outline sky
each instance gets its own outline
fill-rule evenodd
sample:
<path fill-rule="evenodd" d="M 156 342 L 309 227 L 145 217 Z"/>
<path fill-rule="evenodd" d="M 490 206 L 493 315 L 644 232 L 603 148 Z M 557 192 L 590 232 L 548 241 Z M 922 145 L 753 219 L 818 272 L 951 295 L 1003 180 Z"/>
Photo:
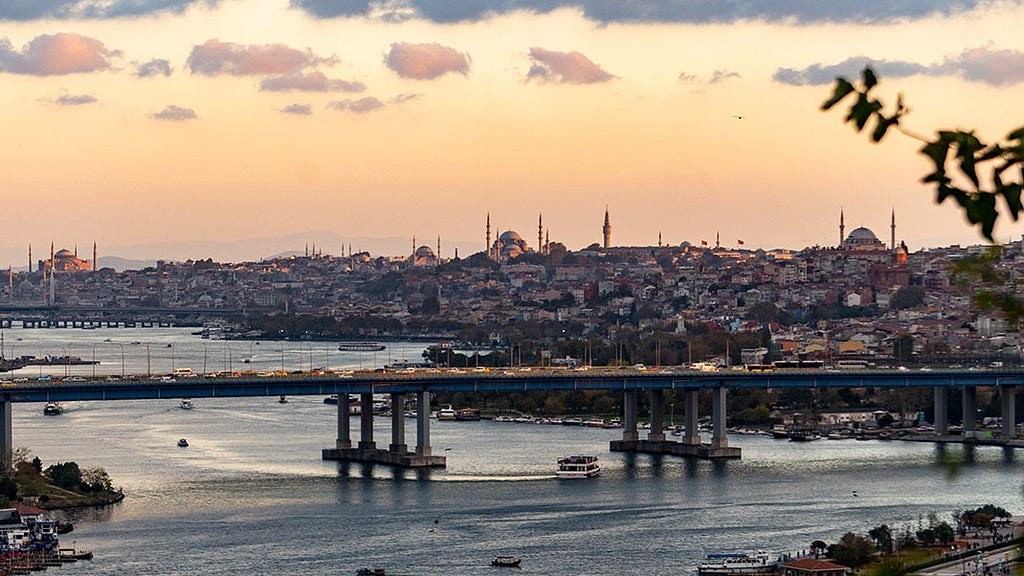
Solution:
<path fill-rule="evenodd" d="M 911 249 L 984 242 L 951 202 L 940 206 L 919 179 L 929 170 L 915 139 L 896 133 L 877 146 L 843 122 L 843 111 L 820 112 L 837 75 L 855 78 L 870 63 L 881 78 L 878 95 L 891 103 L 901 93 L 912 110 L 903 126 L 923 136 L 948 128 L 970 129 L 985 140 L 997 140 L 1024 123 L 1024 0 L 875 0 L 816 2 L 783 0 L 0 0 L 0 175 L 4 213 L 0 265 L 24 266 L 29 243 L 39 258 L 51 245 L 130 257 L 200 258 L 203 244 L 229 243 L 238 249 L 223 257 L 244 260 L 304 247 L 300 239 L 326 238 L 318 248 L 335 255 L 351 240 L 374 252 L 374 238 L 405 238 L 435 247 L 440 236 L 443 256 L 482 250 L 487 214 L 495 232 L 514 229 L 535 246 L 539 216 L 551 239 L 575 250 L 600 241 L 604 210 L 610 212 L 614 245 L 699 244 L 701 240 L 749 248 L 794 248 L 837 244 L 840 209 L 848 231 L 865 225 L 887 242 L 891 212 L 896 214 L 897 238 Z M 995 229 L 999 241 L 1020 240 L 1024 225 L 1010 222 Z M 379 251 L 400 252 L 393 241 Z"/>

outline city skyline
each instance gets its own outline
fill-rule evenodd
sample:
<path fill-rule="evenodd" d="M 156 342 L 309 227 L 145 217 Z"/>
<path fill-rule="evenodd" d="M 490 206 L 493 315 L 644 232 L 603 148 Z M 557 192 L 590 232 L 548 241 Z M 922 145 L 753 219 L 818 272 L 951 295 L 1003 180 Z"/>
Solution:
<path fill-rule="evenodd" d="M 717 2 L 637 2 L 612 6 L 597 2 L 361 3 L 271 0 L 240 2 L 93 2 L 61 1 L 0 6 L 0 65 L 2 116 L 12 135 L 0 144 L 8 215 L 0 253 L 14 268 L 24 264 L 26 246 L 98 245 L 101 259 L 111 247 L 228 243 L 257 238 L 295 238 L 320 232 L 350 239 L 440 237 L 444 246 L 483 246 L 483 215 L 490 213 L 495 231 L 515 230 L 530 239 L 540 213 L 552 240 L 573 250 L 600 242 L 605 206 L 611 211 L 612 245 L 650 245 L 721 240 L 723 245 L 771 249 L 833 244 L 841 209 L 849 229 L 865 226 L 886 239 L 891 209 L 897 214 L 898 238 L 912 249 L 983 242 L 951 203 L 935 206 L 933 192 L 919 183 L 928 165 L 916 152 L 919 142 L 897 135 L 877 147 L 842 123 L 842 112 L 820 113 L 835 74 L 854 76 L 870 61 L 881 75 L 883 96 L 902 92 L 912 110 L 906 127 L 926 135 L 939 128 L 975 129 L 982 138 L 995 141 L 1017 125 L 1012 116 L 1024 81 L 1024 45 L 1013 25 L 1024 13 L 1021 2 L 845 3 L 784 11 L 772 2 L 741 8 Z M 1019 239 L 1024 225 L 997 226 L 999 241 Z"/>

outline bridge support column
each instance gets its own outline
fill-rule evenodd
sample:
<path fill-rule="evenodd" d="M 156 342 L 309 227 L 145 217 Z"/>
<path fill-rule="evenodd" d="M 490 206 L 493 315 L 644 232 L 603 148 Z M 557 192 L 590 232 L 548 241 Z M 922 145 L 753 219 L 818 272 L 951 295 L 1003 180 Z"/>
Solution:
<path fill-rule="evenodd" d="M 974 437 L 976 426 L 976 416 L 977 412 L 976 397 L 976 388 L 965 386 L 962 391 L 962 434 L 964 438 L 970 438 Z"/>
<path fill-rule="evenodd" d="M 392 437 L 389 451 L 393 453 L 400 453 L 404 454 L 407 450 L 407 446 L 405 440 L 405 422 L 404 418 L 405 402 L 405 395 L 392 393 L 391 396 L 391 432 Z"/>
<path fill-rule="evenodd" d="M 624 414 L 623 440 L 629 442 L 637 441 L 639 437 L 637 429 L 638 391 L 634 390 L 628 390 L 624 392 L 623 406 Z"/>
<path fill-rule="evenodd" d="M 360 426 L 360 440 L 357 447 L 361 450 L 372 450 L 376 449 L 373 437 L 373 394 L 360 394 L 361 411 Z"/>
<path fill-rule="evenodd" d="M 347 393 L 338 393 L 337 431 L 336 449 L 351 449 L 350 418 L 351 413 L 349 397 Z"/>
<path fill-rule="evenodd" d="M 685 397 L 685 435 L 682 443 L 690 445 L 700 445 L 701 441 L 698 428 L 699 406 L 699 390 L 687 390 Z"/>
<path fill-rule="evenodd" d="M 946 435 L 948 432 L 948 388 L 937 386 L 933 388 L 934 392 L 934 413 L 935 411 L 933 426 L 937 435 Z"/>
<path fill-rule="evenodd" d="M 12 463 L 13 448 L 12 425 L 12 412 L 13 404 L 8 400 L 2 400 L 0 403 L 0 470 L 7 471 L 11 469 Z"/>
<path fill-rule="evenodd" d="M 661 390 L 652 390 L 649 392 L 650 414 L 650 430 L 648 434 L 648 441 L 661 442 L 665 441 L 665 437 L 663 425 L 664 399 L 664 392 Z"/>
<path fill-rule="evenodd" d="M 1015 401 L 1015 386 L 1000 386 L 1002 401 L 1001 405 L 1002 425 L 1002 436 L 1005 438 L 1014 438 L 1016 430 Z"/>
<path fill-rule="evenodd" d="M 418 457 L 432 457 L 432 450 L 430 444 L 430 396 L 428 391 L 419 391 L 417 394 L 417 444 L 415 454 Z"/>
<path fill-rule="evenodd" d="M 711 445 L 712 449 L 723 448 L 728 447 L 728 442 L 726 428 L 726 389 L 723 385 L 712 390 L 713 407 L 712 410 L 712 436 Z"/>

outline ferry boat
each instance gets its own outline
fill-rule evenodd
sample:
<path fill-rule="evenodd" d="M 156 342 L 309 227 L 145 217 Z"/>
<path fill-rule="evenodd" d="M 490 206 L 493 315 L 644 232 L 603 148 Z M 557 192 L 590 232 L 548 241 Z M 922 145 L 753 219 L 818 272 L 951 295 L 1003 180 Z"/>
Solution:
<path fill-rule="evenodd" d="M 556 474 L 558 478 L 591 478 L 599 475 L 600 471 L 600 467 L 597 457 L 592 455 L 572 455 L 558 460 L 558 468 Z"/>
<path fill-rule="evenodd" d="M 455 419 L 461 421 L 477 421 L 481 418 L 480 414 L 480 410 L 476 408 L 464 408 L 459 410 L 455 414 Z"/>
<path fill-rule="evenodd" d="M 386 350 L 386 345 L 372 342 L 344 342 L 339 344 L 338 349 L 340 351 L 355 352 L 374 352 Z"/>
<path fill-rule="evenodd" d="M 759 550 L 754 552 L 744 553 L 709 553 L 698 566 L 698 576 L 764 576 L 776 574 L 778 562 L 772 560 L 765 551 Z"/>
<path fill-rule="evenodd" d="M 450 406 L 446 408 L 440 409 L 437 413 L 437 419 L 440 421 L 451 421 L 456 420 L 457 414 L 455 410 Z"/>
<path fill-rule="evenodd" d="M 361 402 L 358 395 L 349 395 L 349 412 L 350 416 L 361 415 Z M 323 403 L 331 405 L 337 405 L 339 401 L 339 396 L 335 394 L 324 398 Z"/>
<path fill-rule="evenodd" d="M 58 403 L 54 402 L 49 402 L 45 404 L 43 411 L 44 415 L 59 415 L 63 413 L 64 409 L 62 405 Z"/>
<path fill-rule="evenodd" d="M 180 401 L 179 408 L 186 410 L 192 410 L 194 407 L 192 400 L 188 398 L 185 398 Z"/>

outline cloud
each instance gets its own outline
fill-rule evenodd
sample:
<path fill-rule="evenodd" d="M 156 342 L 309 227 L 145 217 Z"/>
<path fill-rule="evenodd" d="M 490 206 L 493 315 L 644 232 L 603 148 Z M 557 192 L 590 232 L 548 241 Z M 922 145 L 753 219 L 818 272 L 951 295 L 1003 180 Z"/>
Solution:
<path fill-rule="evenodd" d="M 530 58 L 534 61 L 527 75 L 527 80 L 535 80 L 573 84 L 587 84 L 605 82 L 615 79 L 615 76 L 605 71 L 581 53 L 577 52 L 557 52 L 535 47 L 530 49 Z"/>
<path fill-rule="evenodd" d="M 421 95 L 413 93 L 403 93 L 392 98 L 386 103 L 375 97 L 366 97 L 356 100 L 349 100 L 335 101 L 328 103 L 327 108 L 339 111 L 344 111 L 358 113 L 366 113 L 384 109 L 390 106 L 397 106 L 418 99 Z"/>
<path fill-rule="evenodd" d="M 312 106 L 308 104 L 291 104 L 279 110 L 284 113 L 296 115 L 302 115 L 307 116 L 312 114 Z"/>
<path fill-rule="evenodd" d="M 1024 82 L 1024 52 L 1006 49 L 995 49 L 989 45 L 965 50 L 958 55 L 947 57 L 940 63 L 924 64 L 907 61 L 876 60 L 863 56 L 852 57 L 835 64 L 814 63 L 802 69 L 780 68 L 772 75 L 776 82 L 798 86 L 831 84 L 838 75 L 852 79 L 859 78 L 861 70 L 868 65 L 882 78 L 901 78 L 914 75 L 958 77 L 968 81 L 998 86 L 1013 85 Z"/>
<path fill-rule="evenodd" d="M 679 80 L 685 82 L 692 82 L 698 79 L 697 75 L 685 72 L 681 72 L 678 77 Z"/>
<path fill-rule="evenodd" d="M 42 76 L 103 71 L 111 68 L 112 64 L 111 59 L 121 57 L 120 51 L 107 49 L 101 41 L 74 33 L 60 33 L 52 35 L 41 35 L 28 42 L 21 52 L 15 50 L 8 39 L 0 39 L 0 72 Z"/>
<path fill-rule="evenodd" d="M 62 106 L 75 106 L 88 104 L 98 102 L 97 98 L 90 95 L 62 95 L 53 102 Z"/>
<path fill-rule="evenodd" d="M 12 20 L 19 21 L 39 19 L 98 19 L 139 16 L 158 13 L 181 13 L 195 5 L 215 6 L 219 0 L 4 0 L 0 0 L 0 20 Z"/>
<path fill-rule="evenodd" d="M 330 109 L 341 111 L 347 111 L 357 113 L 365 113 L 370 112 L 384 108 L 386 104 L 374 97 L 365 97 L 357 100 L 347 100 L 330 102 L 327 106 Z"/>
<path fill-rule="evenodd" d="M 733 71 L 723 70 L 717 70 L 713 72 L 713 73 L 709 83 L 714 84 L 730 79 L 735 78 L 739 78 L 741 77 L 739 73 Z"/>
<path fill-rule="evenodd" d="M 675 23 L 718 23 L 744 20 L 791 21 L 799 24 L 829 22 L 880 23 L 963 13 L 988 4 L 985 0 L 861 0 L 854 2 L 815 2 L 719 0 L 414 0 L 290 0 L 290 6 L 317 18 L 348 18 L 357 17 L 391 21 L 417 18 L 446 23 L 482 20 L 518 11 L 541 14 L 564 8 L 581 10 L 586 18 L 602 23 L 630 22 Z"/>
<path fill-rule="evenodd" d="M 355 93 L 364 91 L 366 87 L 363 83 L 356 81 L 348 81 L 327 78 L 324 74 L 318 71 L 308 73 L 296 72 L 291 74 L 263 79 L 260 83 L 260 90 L 277 92 L 294 91 L 304 91 L 323 92 L 334 91 Z"/>
<path fill-rule="evenodd" d="M 139 77 L 164 76 L 170 76 L 172 73 L 172 69 L 168 60 L 162 59 L 156 59 L 143 63 L 134 63 L 136 69 L 135 74 Z"/>
<path fill-rule="evenodd" d="M 393 43 L 389 52 L 385 59 L 386 66 L 402 77 L 420 80 L 431 80 L 448 73 L 468 74 L 470 63 L 468 54 L 461 53 L 452 48 L 433 43 L 427 44 Z"/>
<path fill-rule="evenodd" d="M 996 86 L 1013 85 L 1024 82 L 1024 52 L 1006 49 L 998 50 L 988 46 L 984 46 L 965 50 L 956 56 L 947 58 L 943 63 L 933 67 L 934 73 L 950 73 L 967 80 Z"/>
<path fill-rule="evenodd" d="M 172 121 L 177 121 L 177 122 L 197 119 L 198 117 L 192 109 L 180 107 L 175 105 L 168 105 L 165 109 L 157 113 L 152 114 L 151 118 L 159 120 Z"/>
<path fill-rule="evenodd" d="M 310 66 L 322 64 L 335 64 L 338 60 L 336 56 L 324 58 L 317 57 L 309 50 L 304 52 L 281 44 L 251 45 L 243 45 L 212 39 L 201 45 L 194 46 L 186 64 L 191 72 L 211 76 L 224 74 L 233 75 L 292 74 Z"/>

